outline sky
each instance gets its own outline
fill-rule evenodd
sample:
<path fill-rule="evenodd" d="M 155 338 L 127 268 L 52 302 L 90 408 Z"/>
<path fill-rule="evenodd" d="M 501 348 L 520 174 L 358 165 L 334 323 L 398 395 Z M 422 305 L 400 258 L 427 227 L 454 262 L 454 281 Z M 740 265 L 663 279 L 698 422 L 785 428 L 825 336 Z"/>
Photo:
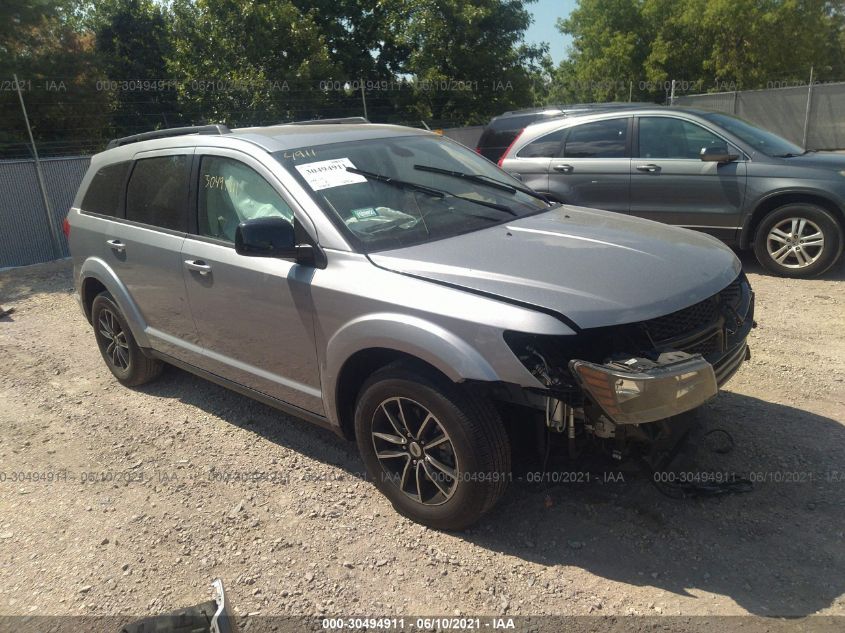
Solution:
<path fill-rule="evenodd" d="M 566 50 L 571 38 L 561 34 L 555 27 L 557 19 L 561 17 L 567 17 L 576 6 L 578 0 L 540 0 L 526 6 L 533 16 L 533 22 L 526 33 L 526 40 L 530 43 L 538 43 L 545 42 L 549 44 L 551 56 L 556 65 L 566 57 Z"/>

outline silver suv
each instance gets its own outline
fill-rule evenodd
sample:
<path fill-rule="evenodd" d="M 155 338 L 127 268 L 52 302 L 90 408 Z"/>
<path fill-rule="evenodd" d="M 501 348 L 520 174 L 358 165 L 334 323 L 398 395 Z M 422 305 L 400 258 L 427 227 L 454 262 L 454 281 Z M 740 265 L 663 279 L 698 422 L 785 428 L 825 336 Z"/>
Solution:
<path fill-rule="evenodd" d="M 108 150 L 94 157 L 67 220 L 77 294 L 108 368 L 124 386 L 140 385 L 158 376 L 167 362 L 356 440 L 369 476 L 401 514 L 440 529 L 464 529 L 498 501 L 511 478 L 512 445 L 558 438 L 574 452 L 589 442 L 618 457 L 646 449 L 672 433 L 677 417 L 709 400 L 749 355 L 745 339 L 753 323 L 753 295 L 734 253 L 710 236 L 602 211 L 552 204 L 467 148 L 426 131 L 352 120 L 231 130 L 221 126 L 165 130 L 113 141 Z"/>

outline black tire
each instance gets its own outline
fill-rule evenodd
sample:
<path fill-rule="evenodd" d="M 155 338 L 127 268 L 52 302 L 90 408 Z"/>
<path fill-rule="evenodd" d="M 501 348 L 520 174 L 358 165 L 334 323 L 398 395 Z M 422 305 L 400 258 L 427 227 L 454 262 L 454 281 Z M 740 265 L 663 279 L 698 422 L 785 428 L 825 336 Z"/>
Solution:
<path fill-rule="evenodd" d="M 443 530 L 463 530 L 491 509 L 504 493 L 511 476 L 511 454 L 508 439 L 500 416 L 490 401 L 421 367 L 402 364 L 392 364 L 374 373 L 361 388 L 355 411 L 356 440 L 368 474 L 378 489 L 388 498 L 399 513 L 420 524 Z M 396 421 L 400 422 L 398 412 L 401 404 L 410 434 L 405 434 L 405 446 L 374 436 L 373 432 L 398 438 L 386 412 L 392 410 Z M 405 456 L 381 460 L 376 454 L 385 455 L 391 451 L 406 452 Z M 410 470 L 407 481 L 403 476 L 408 468 L 421 475 L 411 480 Z M 442 466 L 453 467 L 454 476 L 448 476 Z M 427 412 L 434 417 L 427 425 L 423 423 Z M 410 496 L 415 488 L 417 497 Z"/>
<path fill-rule="evenodd" d="M 842 228 L 834 216 L 824 208 L 808 203 L 795 203 L 781 206 L 765 216 L 757 228 L 754 246 L 755 255 L 762 266 L 769 271 L 782 277 L 801 278 L 813 277 L 823 273 L 836 263 L 842 251 L 843 245 Z M 819 239 L 800 241 L 820 232 L 823 242 L 821 246 L 810 246 Z M 793 231 L 788 227 L 794 227 L 793 219 L 799 222 L 798 227 L 803 227 L 803 231 Z M 782 261 L 778 262 L 773 255 L 778 255 L 780 249 L 787 249 L 781 253 Z"/>
<path fill-rule="evenodd" d="M 160 375 L 165 365 L 160 361 L 146 356 L 137 345 L 126 320 L 110 293 L 103 291 L 96 296 L 92 305 L 92 322 L 98 347 L 108 368 L 121 384 L 128 386 L 137 386 L 152 381 Z"/>

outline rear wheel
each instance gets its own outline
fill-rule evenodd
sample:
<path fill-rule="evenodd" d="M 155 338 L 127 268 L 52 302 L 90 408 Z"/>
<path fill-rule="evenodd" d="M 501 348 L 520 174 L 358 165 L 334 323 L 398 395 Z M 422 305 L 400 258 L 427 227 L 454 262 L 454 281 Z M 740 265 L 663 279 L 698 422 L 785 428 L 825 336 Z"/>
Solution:
<path fill-rule="evenodd" d="M 459 530 L 468 527 L 492 507 L 503 494 L 510 478 L 510 447 L 500 416 L 489 401 L 424 369 L 395 364 L 377 371 L 363 386 L 356 406 L 355 421 L 357 443 L 369 475 L 378 489 L 391 501 L 397 511 L 416 522 L 438 529 Z"/>
<path fill-rule="evenodd" d="M 778 208 L 763 218 L 757 230 L 754 248 L 756 257 L 763 267 L 780 276 L 799 278 L 816 276 L 826 271 L 837 261 L 842 250 L 842 230 L 836 219 L 827 210 L 809 203 L 787 204 Z"/>
<path fill-rule="evenodd" d="M 137 386 L 158 378 L 164 366 L 161 361 L 145 356 L 138 346 L 122 313 L 110 293 L 103 291 L 95 297 L 92 306 L 92 322 L 94 326 L 95 337 L 103 359 L 114 376 L 125 386 Z"/>

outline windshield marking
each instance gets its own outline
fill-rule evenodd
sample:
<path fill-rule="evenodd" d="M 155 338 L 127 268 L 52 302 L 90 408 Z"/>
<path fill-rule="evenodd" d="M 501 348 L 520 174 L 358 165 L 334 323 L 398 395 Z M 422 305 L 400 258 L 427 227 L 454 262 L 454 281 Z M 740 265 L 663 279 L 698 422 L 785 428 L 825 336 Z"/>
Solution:
<path fill-rule="evenodd" d="M 348 171 L 347 167 L 356 167 L 348 157 L 343 157 L 299 165 L 295 165 L 295 167 L 314 191 L 353 184 L 365 183 L 366 179 L 364 176 Z"/>

